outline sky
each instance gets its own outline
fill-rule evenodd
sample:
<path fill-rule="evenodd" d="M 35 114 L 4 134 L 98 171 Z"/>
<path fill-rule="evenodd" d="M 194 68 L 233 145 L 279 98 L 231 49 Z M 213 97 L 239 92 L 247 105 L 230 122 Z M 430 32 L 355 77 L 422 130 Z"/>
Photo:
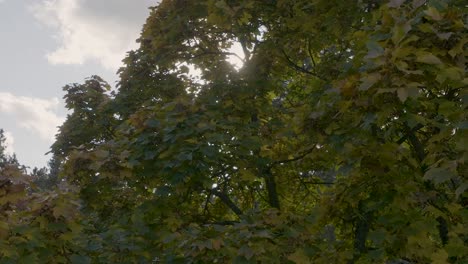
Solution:
<path fill-rule="evenodd" d="M 157 5 L 157 0 L 0 0 L 0 128 L 4 130 L 7 140 L 7 149 L 9 153 L 15 153 L 21 164 L 31 167 L 45 167 L 50 156 L 45 155 L 54 141 L 58 126 L 66 119 L 67 111 L 64 106 L 62 86 L 72 83 L 81 83 L 90 75 L 99 75 L 114 86 L 117 80 L 116 73 L 127 51 L 137 48 L 136 40 L 149 13 L 148 7 Z"/>

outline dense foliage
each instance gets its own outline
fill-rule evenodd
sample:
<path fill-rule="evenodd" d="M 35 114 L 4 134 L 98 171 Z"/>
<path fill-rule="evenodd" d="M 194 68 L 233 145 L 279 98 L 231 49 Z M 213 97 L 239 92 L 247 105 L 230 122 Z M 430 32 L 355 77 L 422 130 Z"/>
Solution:
<path fill-rule="evenodd" d="M 435 0 L 347 1 L 333 0 L 165 0 L 152 10 L 139 38 L 140 48 L 127 54 L 116 92 L 99 76 L 92 76 L 84 83 L 65 86 L 67 107 L 72 110 L 52 147 L 51 172 L 46 181 L 31 180 L 16 162 L 7 164 L 3 148 L 0 157 L 0 263 L 32 263 L 40 260 L 49 263 L 468 263 L 468 185 L 466 157 L 468 82 L 466 74 L 468 37 L 467 7 L 465 1 Z M 243 60 L 242 68 L 229 63 L 235 56 Z M 233 52 L 233 45 L 243 51 Z"/>

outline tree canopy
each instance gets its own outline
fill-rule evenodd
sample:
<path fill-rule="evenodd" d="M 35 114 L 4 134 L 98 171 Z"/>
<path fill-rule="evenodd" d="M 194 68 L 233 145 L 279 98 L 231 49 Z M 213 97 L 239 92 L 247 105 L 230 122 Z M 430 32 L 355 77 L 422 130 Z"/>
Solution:
<path fill-rule="evenodd" d="M 140 46 L 125 57 L 117 89 L 112 92 L 107 82 L 94 75 L 82 83 L 64 86 L 66 105 L 71 112 L 52 145 L 51 177 L 47 189 L 29 179 L 21 169 L 0 167 L 0 263 L 47 261 L 54 263 L 468 263 L 468 185 L 466 157 L 468 86 L 467 70 L 468 22 L 466 2 L 455 0 L 372 0 L 350 1 L 328 0 L 164 0 L 152 9 L 138 40 Z M 232 63 L 233 56 L 243 61 L 239 68 Z M 3 147 L 0 147 L 0 163 L 4 160 Z"/>

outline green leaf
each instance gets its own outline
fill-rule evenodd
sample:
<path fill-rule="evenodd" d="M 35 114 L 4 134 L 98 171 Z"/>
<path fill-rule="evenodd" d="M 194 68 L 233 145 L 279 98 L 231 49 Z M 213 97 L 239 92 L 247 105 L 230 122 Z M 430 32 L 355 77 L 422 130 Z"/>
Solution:
<path fill-rule="evenodd" d="M 433 264 L 449 264 L 449 262 L 447 262 L 448 258 L 449 257 L 447 252 L 443 249 L 439 249 L 439 250 L 435 252 L 431 255 L 431 259 Z"/>
<path fill-rule="evenodd" d="M 448 245 L 447 244 L 444 248 L 447 252 L 450 257 L 456 257 L 460 258 L 468 252 L 468 247 L 465 245 L 464 244 L 462 240 L 458 238 L 452 238 L 451 240 L 450 238 Z"/>
<path fill-rule="evenodd" d="M 453 35 L 453 32 L 447 32 L 443 33 L 437 33 L 437 35 L 440 39 L 444 40 L 448 40 L 450 37 L 451 36 Z"/>
<path fill-rule="evenodd" d="M 410 23 L 407 23 L 403 24 L 397 25 L 393 28 L 393 32 L 392 39 L 393 43 L 396 44 L 400 43 L 401 41 L 411 29 L 411 25 Z"/>
<path fill-rule="evenodd" d="M 426 0 L 413 0 L 412 3 L 412 5 L 413 9 L 417 9 L 418 8 L 426 3 Z"/>
<path fill-rule="evenodd" d="M 242 25 L 246 25 L 250 22 L 251 18 L 252 18 L 250 14 L 246 12 L 244 12 L 242 16 L 239 20 L 239 23 Z"/>
<path fill-rule="evenodd" d="M 371 87 L 377 82 L 381 79 L 381 77 L 380 73 L 374 73 L 367 75 L 362 78 L 361 79 L 361 86 L 360 84 L 359 90 L 363 91 L 367 90 Z"/>
<path fill-rule="evenodd" d="M 146 160 L 150 160 L 154 158 L 156 156 L 157 156 L 158 151 L 157 153 L 157 151 L 153 151 L 149 150 L 150 151 L 145 151 L 144 154 L 144 159 Z"/>
<path fill-rule="evenodd" d="M 288 260 L 289 260 L 297 264 L 307 264 L 311 263 L 309 258 L 306 254 L 303 249 L 297 249 L 294 253 L 288 256 Z"/>
<path fill-rule="evenodd" d="M 449 55 L 454 58 L 455 57 L 459 54 L 463 54 L 463 53 L 465 50 L 465 45 L 468 41 L 468 38 L 464 37 L 466 38 L 461 39 L 453 48 L 448 51 Z"/>
<path fill-rule="evenodd" d="M 214 250 L 218 250 L 221 249 L 221 248 L 223 245 L 224 244 L 222 239 L 212 239 L 211 242 L 212 245 L 211 246 Z"/>
<path fill-rule="evenodd" d="M 243 245 L 238 251 L 238 255 L 241 256 L 245 257 L 248 260 L 252 258 L 254 256 L 255 252 L 247 245 Z"/>
<path fill-rule="evenodd" d="M 170 149 L 168 150 L 166 150 L 162 152 L 158 155 L 158 158 L 163 159 L 170 157 L 173 153 L 174 152 Z"/>
<path fill-rule="evenodd" d="M 395 8 L 399 8 L 405 1 L 406 0 L 390 0 L 388 4 L 389 7 Z"/>
<path fill-rule="evenodd" d="M 38 263 L 38 259 L 36 254 L 27 254 L 29 255 L 22 256 L 18 259 L 18 263 Z"/>
<path fill-rule="evenodd" d="M 368 49 L 368 54 L 367 52 L 366 58 L 373 59 L 371 58 L 376 58 L 380 56 L 384 53 L 384 49 L 375 41 L 371 40 L 367 42 L 366 45 Z"/>
<path fill-rule="evenodd" d="M 440 103 L 439 107 L 438 112 L 445 116 L 449 116 L 454 113 L 457 109 L 457 105 L 454 103 L 449 101 L 445 101 L 441 103 Z"/>
<path fill-rule="evenodd" d="M 190 72 L 188 71 L 190 71 L 188 67 L 184 65 L 183 64 L 180 68 L 180 72 L 186 74 Z"/>
<path fill-rule="evenodd" d="M 249 170 L 240 170 L 239 172 L 241 179 L 248 182 L 252 182 L 256 180 L 257 179 L 256 175 Z"/>
<path fill-rule="evenodd" d="M 151 120 L 147 120 L 145 123 L 145 125 L 151 128 L 155 128 L 160 126 L 160 122 L 159 121 L 154 119 L 149 119 Z"/>
<path fill-rule="evenodd" d="M 464 194 L 465 192 L 468 188 L 468 182 L 466 181 L 464 182 L 457 188 L 455 192 L 457 199 L 461 196 L 460 195 Z"/>
<path fill-rule="evenodd" d="M 430 53 L 424 53 L 422 54 L 421 54 L 416 57 L 416 61 L 419 62 L 429 64 L 435 64 L 433 65 L 441 64 L 442 62 L 439 58 L 434 55 Z"/>
<path fill-rule="evenodd" d="M 424 12 L 424 13 L 433 20 L 438 21 L 442 20 L 442 16 L 439 11 L 435 8 L 431 6 Z"/>
<path fill-rule="evenodd" d="M 234 264 L 254 264 L 258 262 L 253 259 L 248 259 L 242 256 L 238 256 L 231 262 Z"/>
<path fill-rule="evenodd" d="M 439 83 L 443 83 L 444 81 L 448 79 L 449 80 L 459 81 L 463 79 L 463 70 L 457 67 L 448 67 L 450 68 L 445 68 L 437 75 L 436 79 Z"/>
<path fill-rule="evenodd" d="M 397 91 L 398 98 L 399 98 L 401 102 L 405 102 L 408 97 L 408 90 L 405 88 L 398 88 Z"/>
<path fill-rule="evenodd" d="M 468 121 L 463 121 L 461 122 L 456 126 L 460 129 L 468 129 Z"/>
<path fill-rule="evenodd" d="M 369 234 L 369 239 L 374 243 L 377 245 L 382 245 L 382 244 L 385 240 L 386 236 L 387 238 L 387 233 L 383 230 L 374 230 L 376 231 L 371 231 Z"/>
<path fill-rule="evenodd" d="M 90 258 L 86 256 L 78 255 L 75 254 L 70 257 L 71 263 L 76 264 L 89 264 L 91 263 L 91 259 Z"/>
<path fill-rule="evenodd" d="M 432 168 L 425 173 L 424 178 L 425 180 L 429 180 L 434 182 L 436 184 L 440 184 L 445 182 L 453 178 L 454 176 L 454 174 L 446 168 Z"/>

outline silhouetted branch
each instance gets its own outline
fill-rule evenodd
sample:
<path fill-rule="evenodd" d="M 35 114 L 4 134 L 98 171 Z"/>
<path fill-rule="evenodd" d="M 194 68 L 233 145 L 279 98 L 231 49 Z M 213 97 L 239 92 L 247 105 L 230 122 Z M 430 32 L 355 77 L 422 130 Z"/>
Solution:
<path fill-rule="evenodd" d="M 211 193 L 218 197 L 222 202 L 232 210 L 235 214 L 239 216 L 239 217 L 243 215 L 243 213 L 242 211 L 226 194 L 215 189 L 211 190 Z"/>
<path fill-rule="evenodd" d="M 316 147 L 316 145 L 315 145 L 308 149 L 298 156 L 290 159 L 281 160 L 273 162 L 272 166 L 277 164 L 281 164 L 285 163 L 292 162 L 299 160 L 303 158 L 312 152 Z"/>
<path fill-rule="evenodd" d="M 289 65 L 300 72 L 311 75 L 320 79 L 321 79 L 318 75 L 313 72 L 309 71 L 293 62 L 287 54 L 282 48 L 281 51 L 285 57 L 285 58 Z"/>
<path fill-rule="evenodd" d="M 268 194 L 268 201 L 270 205 L 271 206 L 275 208 L 280 209 L 280 204 L 276 186 L 276 182 L 273 174 L 271 173 L 270 168 L 267 168 L 264 175 L 265 182 Z"/>

